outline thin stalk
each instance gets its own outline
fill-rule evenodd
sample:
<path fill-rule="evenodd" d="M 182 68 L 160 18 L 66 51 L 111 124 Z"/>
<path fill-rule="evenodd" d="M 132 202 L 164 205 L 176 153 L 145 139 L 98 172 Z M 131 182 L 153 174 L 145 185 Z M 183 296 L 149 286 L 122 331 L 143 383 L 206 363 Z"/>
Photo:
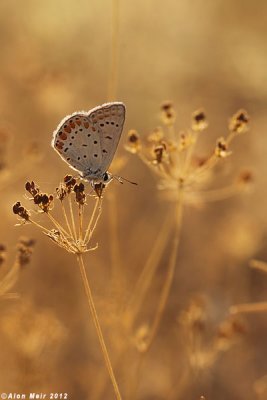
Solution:
<path fill-rule="evenodd" d="M 78 213 L 79 229 L 79 239 L 81 242 L 82 238 L 83 224 L 83 213 L 84 209 L 83 205 L 79 204 L 78 207 Z"/>
<path fill-rule="evenodd" d="M 73 236 L 70 225 L 67 215 L 64 203 L 63 202 L 62 200 L 61 202 L 62 210 L 66 224 L 69 232 L 70 236 Z"/>
<path fill-rule="evenodd" d="M 182 172 L 183 176 L 188 175 L 190 170 L 191 164 L 191 162 L 194 150 L 195 150 L 199 136 L 199 132 L 193 132 L 192 135 L 192 142 L 190 146 L 186 149 L 185 154 L 185 158 L 183 166 L 183 170 Z"/>
<path fill-rule="evenodd" d="M 256 260 L 251 260 L 250 265 L 251 268 L 259 270 L 263 272 L 267 273 L 267 263 L 262 261 Z"/>
<path fill-rule="evenodd" d="M 245 313 L 252 313 L 263 312 L 267 312 L 267 302 L 259 302 L 255 303 L 247 303 L 235 305 L 230 307 L 230 311 L 229 309 L 230 314 Z"/>
<path fill-rule="evenodd" d="M 108 97 L 109 101 L 113 101 L 116 99 L 118 82 L 118 69 L 119 47 L 119 0 L 112 0 L 112 28 L 111 38 L 112 36 L 111 43 L 111 60 L 108 90 Z"/>
<path fill-rule="evenodd" d="M 128 323 L 131 326 L 137 315 L 142 305 L 147 292 L 150 286 L 153 277 L 157 268 L 163 252 L 165 248 L 167 241 L 169 240 L 170 228 L 173 221 L 173 217 L 172 214 L 169 214 L 166 219 L 160 232 L 156 240 L 152 250 L 140 275 L 133 291 L 133 294 L 128 304 L 126 311 L 125 311 L 129 319 Z"/>
<path fill-rule="evenodd" d="M 102 199 L 98 198 L 95 203 L 95 205 L 92 213 L 91 216 L 90 220 L 87 227 L 84 239 L 84 242 L 86 242 L 89 236 L 91 231 L 91 227 L 93 223 L 98 206 L 100 207 L 101 205 L 101 200 Z"/>
<path fill-rule="evenodd" d="M 81 252 L 77 257 L 81 275 L 85 290 L 90 310 L 93 320 L 99 341 L 107 369 L 114 389 L 115 395 L 117 400 L 121 400 L 121 397 L 119 389 L 113 370 L 112 366 L 102 332 L 93 299 L 92 294 L 87 276 L 83 259 Z"/>
<path fill-rule="evenodd" d="M 108 215 L 109 217 L 110 239 L 110 254 L 111 258 L 112 276 L 112 282 L 117 286 L 121 286 L 122 275 L 121 266 L 120 251 L 118 233 L 118 212 L 117 207 L 116 194 L 113 187 L 113 191 L 110 191 L 108 199 L 109 211 Z"/>
<path fill-rule="evenodd" d="M 48 212 L 46 214 L 48 217 L 59 231 L 60 231 L 63 236 L 68 236 L 68 232 L 66 232 L 66 231 L 58 221 Z"/>
<path fill-rule="evenodd" d="M 88 238 L 86 242 L 87 245 L 89 243 L 94 232 L 97 225 L 99 219 L 101 215 L 101 211 L 102 211 L 100 207 L 99 210 L 99 211 L 93 226 L 90 231 L 89 234 Z"/>
<path fill-rule="evenodd" d="M 2 296 L 8 292 L 14 285 L 16 282 L 18 278 L 18 274 L 20 267 L 19 263 L 16 260 L 14 264 L 12 267 L 2 279 L 1 278 L 0 285 L 0 296 Z"/>
<path fill-rule="evenodd" d="M 77 240 L 77 236 L 76 232 L 75 223 L 73 211 L 71 196 L 68 196 L 69 204 L 69 206 L 71 218 L 72 227 L 73 231 L 73 235 L 75 239 L 76 242 Z"/>
<path fill-rule="evenodd" d="M 222 188 L 206 191 L 201 191 L 197 193 L 200 198 L 206 202 L 218 201 L 226 199 L 235 195 L 240 192 L 240 189 L 237 184 L 232 184 L 230 185 Z"/>
<path fill-rule="evenodd" d="M 33 224 L 42 230 L 46 233 L 50 233 L 50 230 L 46 228 L 40 224 L 31 219 L 29 219 L 29 222 L 33 223 Z"/>
<path fill-rule="evenodd" d="M 147 351 L 150 347 L 156 335 L 166 306 L 170 291 L 174 276 L 176 265 L 177 256 L 180 239 L 180 235 L 182 223 L 183 197 L 182 194 L 182 189 L 180 189 L 180 195 L 176 207 L 176 214 L 175 229 L 171 253 L 168 266 L 167 275 L 160 295 L 160 299 L 152 325 L 149 332 L 149 335 L 144 351 Z"/>

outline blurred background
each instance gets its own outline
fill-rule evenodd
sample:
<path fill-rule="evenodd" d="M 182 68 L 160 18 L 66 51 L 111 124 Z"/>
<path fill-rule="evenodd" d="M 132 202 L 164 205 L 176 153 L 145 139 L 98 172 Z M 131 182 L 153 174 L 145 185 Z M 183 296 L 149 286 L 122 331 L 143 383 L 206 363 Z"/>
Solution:
<path fill-rule="evenodd" d="M 248 266 L 252 258 L 267 261 L 266 241 L 267 219 L 266 206 L 267 170 L 266 149 L 267 51 L 267 4 L 262 1 L 199 0 L 95 1 L 48 0 L 44 2 L 1 0 L 0 5 L 0 40 L 1 52 L 0 75 L 0 179 L 1 203 L 0 242 L 7 250 L 7 258 L 0 271 L 3 276 L 13 266 L 16 245 L 21 235 L 34 239 L 36 243 L 30 264 L 21 269 L 14 289 L 20 297 L 14 299 L 0 298 L 0 392 L 22 392 L 67 393 L 72 400 L 115 398 L 104 364 L 88 308 L 75 257 L 58 248 L 33 225 L 15 226 L 17 221 L 11 207 L 17 200 L 31 208 L 24 196 L 24 185 L 27 180 L 35 180 L 44 192 L 53 193 L 64 176 L 71 171 L 50 146 L 53 131 L 64 116 L 80 110 L 87 110 L 112 99 L 108 87 L 113 84 L 113 98 L 126 104 L 127 113 L 124 131 L 111 170 L 139 183 L 138 187 L 111 183 L 104 198 L 103 212 L 94 239 L 99 245 L 98 250 L 85 256 L 85 263 L 107 345 L 123 398 L 148 400 L 173 399 L 254 399 L 267 399 L 267 312 L 238 315 L 234 322 L 229 316 L 229 307 L 236 304 L 267 301 L 267 275 Z M 171 235 L 167 239 L 164 252 L 133 327 L 127 330 L 124 309 L 161 231 L 167 215 L 173 213 L 173 204 L 159 195 L 156 178 L 138 157 L 125 151 L 128 130 L 135 128 L 143 139 L 160 123 L 160 105 L 168 99 L 176 109 L 176 132 L 190 129 L 192 112 L 201 107 L 205 109 L 209 125 L 198 144 L 198 153 L 203 156 L 212 154 L 217 138 L 227 134 L 229 117 L 242 107 L 250 114 L 250 130 L 233 143 L 232 153 L 215 185 L 229 181 L 245 168 L 253 172 L 253 189 L 222 201 L 194 207 L 185 206 L 173 285 L 157 335 L 149 351 L 143 354 L 136 344 L 136 338 L 153 317 L 164 280 L 170 251 Z M 114 69 L 116 79 L 112 78 L 112 59 L 116 61 Z"/>

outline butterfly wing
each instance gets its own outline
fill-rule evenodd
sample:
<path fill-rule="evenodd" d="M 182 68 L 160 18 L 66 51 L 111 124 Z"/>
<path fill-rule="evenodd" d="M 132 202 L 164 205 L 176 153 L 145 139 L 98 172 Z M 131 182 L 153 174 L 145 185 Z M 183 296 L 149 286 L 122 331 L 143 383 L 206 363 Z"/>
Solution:
<path fill-rule="evenodd" d="M 124 104 L 120 102 L 113 102 L 104 104 L 90 111 L 88 118 L 90 123 L 92 123 L 99 135 L 100 147 L 99 162 L 100 160 L 99 167 L 101 170 L 101 174 L 105 173 L 109 167 L 112 161 L 118 145 L 122 132 L 125 119 L 125 113 L 126 109 Z"/>
<path fill-rule="evenodd" d="M 78 112 L 66 117 L 62 120 L 53 134 L 52 147 L 57 151 L 64 161 L 68 163 L 71 167 L 90 178 L 90 170 L 93 178 L 102 176 L 107 170 L 114 156 L 122 132 L 125 116 L 125 107 L 123 103 L 115 102 L 113 103 L 108 103 L 93 109 L 88 112 Z"/>

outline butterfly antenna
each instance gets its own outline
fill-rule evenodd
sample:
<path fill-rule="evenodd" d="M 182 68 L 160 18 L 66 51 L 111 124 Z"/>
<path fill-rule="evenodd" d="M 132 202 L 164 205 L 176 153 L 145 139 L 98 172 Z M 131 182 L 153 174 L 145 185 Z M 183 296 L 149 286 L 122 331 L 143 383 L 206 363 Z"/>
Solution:
<path fill-rule="evenodd" d="M 129 183 L 134 185 L 138 185 L 137 183 L 129 180 L 123 177 L 115 175 L 113 175 L 113 179 L 114 177 L 119 183 L 123 184 L 123 181 L 125 181 Z"/>

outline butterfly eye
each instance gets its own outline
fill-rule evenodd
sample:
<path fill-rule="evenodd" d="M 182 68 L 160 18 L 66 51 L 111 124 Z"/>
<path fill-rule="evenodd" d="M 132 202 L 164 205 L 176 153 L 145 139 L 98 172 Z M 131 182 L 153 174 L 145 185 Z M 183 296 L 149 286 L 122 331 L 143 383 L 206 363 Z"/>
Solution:
<path fill-rule="evenodd" d="M 109 174 L 106 172 L 105 173 L 103 177 L 104 182 L 107 182 L 110 178 Z"/>

